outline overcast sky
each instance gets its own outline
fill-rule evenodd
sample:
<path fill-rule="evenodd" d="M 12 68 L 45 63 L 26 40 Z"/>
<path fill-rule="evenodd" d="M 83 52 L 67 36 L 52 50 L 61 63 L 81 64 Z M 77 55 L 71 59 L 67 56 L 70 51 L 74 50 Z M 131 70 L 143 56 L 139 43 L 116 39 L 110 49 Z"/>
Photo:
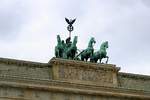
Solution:
<path fill-rule="evenodd" d="M 68 38 L 68 32 L 66 28 L 67 25 L 64 19 L 65 17 L 72 18 L 77 18 L 77 19 L 74 25 L 74 30 L 71 37 L 78 36 L 78 42 L 77 44 L 79 49 L 86 49 L 88 42 L 91 37 L 95 37 L 96 41 L 94 48 L 97 50 L 99 49 L 101 43 L 106 40 L 109 41 L 108 56 L 110 57 L 109 62 L 111 64 L 116 64 L 116 66 L 121 67 L 121 71 L 125 72 L 150 75 L 150 0 L 52 0 L 0 0 L 0 57 L 5 58 L 9 58 L 25 60 L 41 62 L 47 63 L 54 55 L 54 48 L 57 43 L 56 36 L 58 34 L 60 34 L 62 39 Z"/>

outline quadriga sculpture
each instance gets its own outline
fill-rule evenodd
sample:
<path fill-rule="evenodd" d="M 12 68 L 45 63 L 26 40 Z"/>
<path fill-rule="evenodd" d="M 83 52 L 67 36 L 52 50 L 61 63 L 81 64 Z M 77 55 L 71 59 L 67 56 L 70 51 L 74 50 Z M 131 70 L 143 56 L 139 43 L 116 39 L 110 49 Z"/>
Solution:
<path fill-rule="evenodd" d="M 77 45 L 76 47 L 78 37 L 76 36 L 75 35 L 73 42 L 70 47 L 65 50 L 65 58 L 68 59 L 74 59 L 77 52 Z"/>
<path fill-rule="evenodd" d="M 94 62 L 97 63 L 98 59 L 101 64 L 101 60 L 104 58 L 107 58 L 106 64 L 108 62 L 109 56 L 108 58 L 106 50 L 108 47 L 108 41 L 106 41 L 102 43 L 100 47 L 100 50 L 94 53 L 92 57 L 90 58 L 90 62 Z"/>
<path fill-rule="evenodd" d="M 106 64 L 108 62 L 109 56 L 108 58 L 106 50 L 108 47 L 108 41 L 103 42 L 100 47 L 100 50 L 96 52 L 94 52 L 93 44 L 96 43 L 95 39 L 92 37 L 89 42 L 88 45 L 87 49 L 86 49 L 79 53 L 77 53 L 77 45 L 76 47 L 78 37 L 76 35 L 74 38 L 73 42 L 72 42 L 70 37 L 66 39 L 66 44 L 63 39 L 62 41 L 59 35 L 57 35 L 57 46 L 55 46 L 55 54 L 56 58 L 60 58 L 67 59 L 77 60 L 88 61 L 89 57 L 90 58 L 90 62 L 93 62 L 97 63 L 98 59 L 101 64 L 101 60 L 104 58 L 107 58 Z"/>
<path fill-rule="evenodd" d="M 58 58 L 62 58 L 63 56 L 64 49 L 63 45 L 63 41 L 61 41 L 60 35 L 57 35 L 57 46 L 55 46 L 55 56 Z"/>
<path fill-rule="evenodd" d="M 92 37 L 89 42 L 88 45 L 88 47 L 84 50 L 82 51 L 81 56 L 81 60 L 84 61 L 84 60 L 87 61 L 92 55 L 93 57 L 94 47 L 93 49 L 93 44 L 97 42 L 95 41 L 94 37 Z"/>

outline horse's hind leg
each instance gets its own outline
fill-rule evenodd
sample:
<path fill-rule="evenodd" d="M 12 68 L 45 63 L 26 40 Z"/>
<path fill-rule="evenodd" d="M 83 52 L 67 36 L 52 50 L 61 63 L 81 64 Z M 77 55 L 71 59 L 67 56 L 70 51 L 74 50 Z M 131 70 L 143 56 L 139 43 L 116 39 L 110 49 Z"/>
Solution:
<path fill-rule="evenodd" d="M 93 58 L 91 56 L 90 58 L 90 62 L 93 62 Z"/>
<path fill-rule="evenodd" d="M 88 57 L 84 59 L 86 59 L 86 63 L 88 61 Z"/>
<path fill-rule="evenodd" d="M 81 54 L 81 60 L 84 61 L 84 58 Z"/>
<path fill-rule="evenodd" d="M 56 52 L 55 53 L 56 58 L 59 58 L 59 52 L 58 51 Z"/>

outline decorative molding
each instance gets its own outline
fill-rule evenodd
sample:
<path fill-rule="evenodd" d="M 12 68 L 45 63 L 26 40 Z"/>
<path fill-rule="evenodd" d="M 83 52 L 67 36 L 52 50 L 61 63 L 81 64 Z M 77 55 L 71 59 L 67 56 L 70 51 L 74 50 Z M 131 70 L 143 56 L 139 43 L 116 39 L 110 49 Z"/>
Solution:
<path fill-rule="evenodd" d="M 2 79 L 4 78 L 0 77 L 0 86 L 12 87 L 16 88 L 29 89 L 44 91 L 56 92 L 69 93 L 82 94 L 89 95 L 93 95 L 93 96 L 97 95 L 109 97 L 113 97 L 126 98 L 132 99 L 149 100 L 150 98 L 150 91 L 135 90 L 131 89 L 117 88 L 113 87 L 97 86 L 93 85 L 77 84 L 70 82 L 61 81 L 55 80 L 40 80 L 32 79 L 34 80 L 26 79 L 19 79 L 16 77 L 17 80 L 14 79 L 16 78 L 12 78 L 12 80 L 6 78 L 6 76 L 4 80 Z"/>
<path fill-rule="evenodd" d="M 0 100 L 3 100 L 1 99 L 6 100 L 30 100 L 32 99 L 28 99 L 24 97 L 9 97 L 5 96 L 7 97 L 3 96 L 5 97 L 0 97 Z"/>
<path fill-rule="evenodd" d="M 107 71 L 101 70 L 94 70 L 89 68 L 89 69 L 80 68 L 76 67 L 72 67 L 60 66 L 59 70 L 59 74 L 60 78 L 59 76 L 60 79 L 69 80 L 67 79 L 72 80 L 78 80 L 85 81 L 98 82 L 100 85 L 100 80 L 103 85 L 103 81 L 104 82 L 112 84 L 113 82 L 113 77 L 112 79 L 113 75 L 111 74 L 114 74 L 110 71 L 109 71 L 105 70 Z"/>
<path fill-rule="evenodd" d="M 23 66 L 36 67 L 49 67 L 51 66 L 47 63 L 43 63 L 35 62 L 27 61 L 19 60 L 4 58 L 0 58 L 0 64 L 14 65 L 19 66 Z"/>
<path fill-rule="evenodd" d="M 118 75 L 119 76 L 123 77 L 136 79 L 145 80 L 149 80 L 150 82 L 150 76 L 146 75 L 135 74 L 129 73 L 119 72 Z"/>
<path fill-rule="evenodd" d="M 115 65 L 109 64 L 100 64 L 87 62 L 72 60 L 60 59 L 58 58 L 54 58 L 50 60 L 49 64 L 51 64 L 52 68 L 53 76 L 52 74 L 52 79 L 57 80 L 70 81 L 76 83 L 92 84 L 108 86 L 115 87 L 113 86 L 118 86 L 117 75 L 118 72 L 120 68 L 116 67 Z"/>
<path fill-rule="evenodd" d="M 110 64 L 104 64 L 94 63 L 82 61 L 73 60 L 63 59 L 53 57 L 49 62 L 49 64 L 53 65 L 53 64 L 57 65 L 70 66 L 79 67 L 83 68 L 84 67 L 88 69 L 95 69 L 106 70 L 110 70 L 116 72 L 118 72 L 120 69 L 120 67 L 116 67 L 116 65 Z"/>

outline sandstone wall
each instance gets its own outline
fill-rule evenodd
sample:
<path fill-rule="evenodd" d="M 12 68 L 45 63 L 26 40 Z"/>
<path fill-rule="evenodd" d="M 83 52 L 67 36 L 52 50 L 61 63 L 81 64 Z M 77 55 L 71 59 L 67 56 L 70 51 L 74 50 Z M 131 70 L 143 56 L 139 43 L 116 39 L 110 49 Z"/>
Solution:
<path fill-rule="evenodd" d="M 25 61 L 8 59 L 0 58 L 0 100 L 150 100 L 150 76 L 138 75 L 118 72 L 119 68 L 114 65 L 108 64 L 97 64 L 84 62 L 80 61 L 76 61 L 60 59 L 53 58 L 49 63 L 41 63 Z"/>
<path fill-rule="evenodd" d="M 1 57 L 0 62 L 0 76 L 11 76 L 20 78 L 24 78 L 39 79 L 51 79 L 51 75 L 52 77 L 51 72 L 52 74 L 51 70 L 51 67 L 47 64 L 32 62 L 23 61 L 19 60 L 6 59 L 2 59 Z"/>
<path fill-rule="evenodd" d="M 105 96 L 93 95 L 77 94 L 71 93 L 55 92 L 44 91 L 32 90 L 12 88 L 8 87 L 10 88 L 0 88 L 1 92 L 0 90 L 0 100 L 135 100 L 133 99 L 126 98 L 114 97 Z"/>
<path fill-rule="evenodd" d="M 122 87 L 128 89 L 142 90 L 146 91 L 150 91 L 150 76 L 142 75 L 135 74 L 125 73 L 119 73 L 118 76 L 119 83 L 120 87 Z"/>

